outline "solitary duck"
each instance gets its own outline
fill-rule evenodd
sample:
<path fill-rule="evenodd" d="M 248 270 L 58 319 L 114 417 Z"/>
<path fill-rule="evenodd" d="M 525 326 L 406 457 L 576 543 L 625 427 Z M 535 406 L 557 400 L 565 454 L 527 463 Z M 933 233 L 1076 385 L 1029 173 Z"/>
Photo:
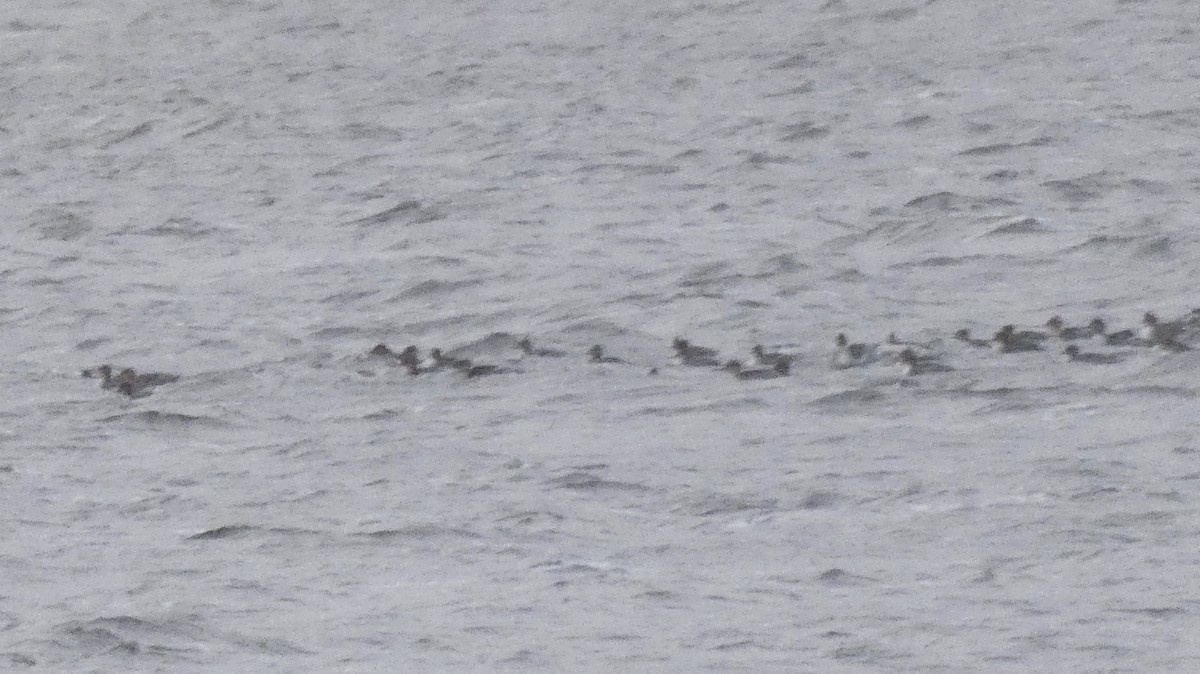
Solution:
<path fill-rule="evenodd" d="M 956 331 L 954 334 L 955 339 L 976 348 L 991 348 L 991 343 L 989 340 L 973 338 L 970 335 L 969 329 L 963 328 Z"/>
<path fill-rule="evenodd" d="M 914 376 L 924 374 L 953 371 L 953 368 L 936 360 L 937 359 L 927 357 L 923 358 L 917 355 L 912 349 L 906 348 L 899 353 L 899 363 L 904 374 L 910 376 Z"/>
<path fill-rule="evenodd" d="M 722 369 L 731 373 L 740 380 L 757 380 L 772 379 L 787 376 L 790 371 L 789 361 L 785 360 L 778 360 L 770 368 L 765 368 L 745 369 L 740 361 L 736 360 L 729 360 Z"/>
<path fill-rule="evenodd" d="M 566 352 L 557 349 L 549 348 L 535 348 L 532 343 L 529 337 L 524 337 L 517 343 L 522 352 L 526 355 L 538 357 L 562 357 L 566 355 Z"/>
<path fill-rule="evenodd" d="M 597 344 L 588 349 L 589 362 L 603 364 L 626 364 L 628 362 L 618 357 L 605 355 L 601 345 Z"/>
<path fill-rule="evenodd" d="M 673 347 L 680 360 L 684 365 L 697 366 L 719 366 L 720 362 L 717 358 L 717 351 L 714 349 L 692 345 L 686 339 L 676 337 L 673 341 Z"/>
<path fill-rule="evenodd" d="M 1066 326 L 1060 315 L 1054 315 L 1046 322 L 1046 326 L 1052 335 L 1062 340 L 1067 341 L 1091 338 L 1095 333 L 1091 326 L 1078 327 Z"/>
<path fill-rule="evenodd" d="M 861 366 L 872 361 L 875 349 L 863 343 L 850 343 L 845 333 L 838 333 L 835 338 L 835 344 L 837 348 L 833 361 L 834 367 L 840 369 Z"/>
<path fill-rule="evenodd" d="M 1070 362 L 1077 362 L 1091 364 L 1112 364 L 1117 363 L 1124 359 L 1122 355 L 1113 353 L 1093 353 L 1081 351 L 1077 345 L 1071 344 L 1064 349 L 1064 354 Z"/>
<path fill-rule="evenodd" d="M 118 374 L 114 375 L 112 365 L 104 364 L 95 369 L 95 373 L 102 377 L 101 388 L 108 390 L 117 389 L 124 382 L 131 382 L 134 386 L 150 387 L 178 381 L 180 377 L 176 374 L 153 372 L 140 374 L 131 368 L 124 368 Z M 95 376 L 85 370 L 85 376 Z"/>

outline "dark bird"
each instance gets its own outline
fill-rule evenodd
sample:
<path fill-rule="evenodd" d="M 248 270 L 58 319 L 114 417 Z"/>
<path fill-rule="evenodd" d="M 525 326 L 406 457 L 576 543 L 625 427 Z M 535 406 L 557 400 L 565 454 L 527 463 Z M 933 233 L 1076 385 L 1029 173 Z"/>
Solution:
<path fill-rule="evenodd" d="M 988 340 L 972 338 L 968 329 L 967 328 L 963 328 L 956 331 L 954 334 L 955 339 L 976 348 L 990 348 L 992 343 Z"/>
<path fill-rule="evenodd" d="M 1071 362 L 1078 362 L 1092 364 L 1112 364 L 1117 363 L 1124 359 L 1120 354 L 1106 353 L 1096 353 L 1082 352 L 1077 345 L 1072 344 L 1066 347 L 1063 352 Z"/>
<path fill-rule="evenodd" d="M 865 365 L 873 360 L 875 349 L 863 343 L 850 343 L 845 333 L 838 333 L 835 338 L 835 345 L 837 349 L 834 356 L 833 363 L 834 367 L 841 369 Z"/>
<path fill-rule="evenodd" d="M 746 369 L 740 361 L 736 360 L 729 360 L 722 369 L 730 372 L 739 379 L 744 380 L 757 380 L 772 379 L 787 376 L 790 371 L 790 366 L 788 361 L 782 360 L 777 361 L 774 365 L 768 368 L 762 368 Z"/>
<path fill-rule="evenodd" d="M 589 362 L 596 363 L 627 364 L 627 361 L 615 356 L 605 356 L 603 349 L 598 343 L 588 349 Z"/>
<path fill-rule="evenodd" d="M 757 363 L 766 366 L 773 366 L 779 362 L 785 362 L 789 368 L 793 361 L 793 356 L 780 352 L 767 352 L 761 344 L 756 344 L 752 349 L 752 353 L 755 357 Z"/>
<path fill-rule="evenodd" d="M 717 350 L 690 344 L 687 340 L 678 337 L 673 340 L 673 347 L 682 364 L 693 366 L 720 366 L 717 356 Z"/>
<path fill-rule="evenodd" d="M 529 337 L 524 337 L 517 343 L 522 352 L 526 355 L 538 357 L 562 357 L 566 355 L 565 351 L 551 348 L 535 348 L 532 343 Z"/>

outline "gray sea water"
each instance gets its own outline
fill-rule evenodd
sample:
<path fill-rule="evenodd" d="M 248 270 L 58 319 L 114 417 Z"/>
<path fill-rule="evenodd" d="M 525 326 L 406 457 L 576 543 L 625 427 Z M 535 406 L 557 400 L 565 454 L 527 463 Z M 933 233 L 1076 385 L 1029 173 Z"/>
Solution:
<path fill-rule="evenodd" d="M 21 0 L 0 7 L 0 190 L 5 208 L 0 251 L 0 670 L 70 672 L 1184 672 L 1200 666 L 1200 442 L 1195 433 L 1200 355 L 1132 348 L 1117 365 L 1066 364 L 1056 351 L 1002 356 L 948 339 L 961 326 L 984 336 L 1004 322 L 1038 327 L 1052 314 L 1133 327 L 1147 309 L 1172 318 L 1197 307 L 1200 5 L 1182 0 L 1017 2 L 455 0 L 109 2 Z M 832 336 L 842 330 L 857 340 L 938 339 L 954 372 L 906 379 L 888 367 L 831 369 Z M 798 354 L 790 377 L 757 383 L 671 363 L 670 340 L 678 334 L 741 358 L 757 342 Z M 443 347 L 521 371 L 472 381 L 446 372 L 416 377 L 364 354 L 377 342 Z M 104 362 L 182 374 L 182 381 L 131 401 L 78 374 Z M 570 358 L 520 358 L 517 338 L 570 351 Z M 635 365 L 589 365 L 581 354 L 594 342 Z"/>

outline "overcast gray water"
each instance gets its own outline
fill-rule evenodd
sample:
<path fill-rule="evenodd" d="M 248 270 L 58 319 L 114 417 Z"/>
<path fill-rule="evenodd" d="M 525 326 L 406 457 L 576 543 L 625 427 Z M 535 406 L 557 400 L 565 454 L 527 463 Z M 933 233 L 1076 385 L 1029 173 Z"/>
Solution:
<path fill-rule="evenodd" d="M 1200 4 L 1185 1 L 639 2 L 437 0 L 113 2 L 19 0 L 0 7 L 0 192 L 6 206 L 0 248 L 0 670 L 74 672 L 1179 672 L 1200 668 L 1200 442 L 1195 435 L 1200 354 L 1087 346 L 1119 363 L 1067 363 L 1058 350 L 1001 355 L 951 340 L 957 327 L 985 337 L 1003 323 L 1039 327 L 1053 314 L 1135 328 L 1147 309 L 1172 319 L 1199 305 Z M 877 343 L 889 333 L 933 342 L 954 372 L 906 378 L 893 367 L 831 368 L 834 334 Z M 742 359 L 757 342 L 796 354 L 790 377 L 758 382 L 672 362 L 670 340 L 678 334 Z M 443 347 L 516 372 L 474 379 L 446 371 L 416 377 L 365 352 L 377 343 Z M 117 396 L 78 374 L 103 362 L 183 375 L 141 399 Z M 521 357 L 515 341 L 525 335 L 568 358 Z M 591 365 L 582 354 L 594 342 L 633 364 Z"/>

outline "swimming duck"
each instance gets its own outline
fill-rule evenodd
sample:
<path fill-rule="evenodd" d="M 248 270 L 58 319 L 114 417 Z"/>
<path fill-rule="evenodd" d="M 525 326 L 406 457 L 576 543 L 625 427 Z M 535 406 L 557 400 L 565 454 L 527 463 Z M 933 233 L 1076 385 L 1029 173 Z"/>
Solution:
<path fill-rule="evenodd" d="M 131 399 L 143 398 L 149 396 L 154 386 L 148 384 L 142 383 L 134 379 L 123 379 L 116 387 L 117 392 L 121 393 Z"/>
<path fill-rule="evenodd" d="M 1119 362 L 1124 359 L 1120 354 L 1110 353 L 1096 353 L 1082 352 L 1077 345 L 1071 344 L 1064 349 L 1063 353 L 1070 362 L 1078 362 L 1092 364 L 1111 364 Z"/>
<path fill-rule="evenodd" d="M 119 385 L 120 381 L 113 377 L 113 369 L 111 365 L 107 364 L 103 364 L 95 368 L 86 369 L 82 372 L 82 376 L 86 378 L 101 378 L 101 389 L 114 389 Z"/>
<path fill-rule="evenodd" d="M 923 358 L 917 355 L 912 349 L 906 348 L 899 353 L 899 362 L 905 375 L 913 376 L 932 373 L 953 371 L 953 368 L 936 360 L 936 359 L 928 357 Z"/>
<path fill-rule="evenodd" d="M 385 343 L 379 343 L 372 348 L 367 355 L 383 357 L 395 357 L 398 355 L 390 349 Z"/>
<path fill-rule="evenodd" d="M 1109 333 L 1107 330 L 1107 326 L 1105 322 L 1102 318 L 1096 317 L 1088 324 L 1093 334 L 1093 338 L 1098 342 L 1107 345 L 1123 345 L 1127 346 L 1138 345 L 1139 339 L 1131 328 Z"/>
<path fill-rule="evenodd" d="M 956 331 L 954 334 L 954 338 L 976 348 L 990 348 L 992 343 L 988 340 L 972 338 L 968 329 L 963 328 Z"/>
<path fill-rule="evenodd" d="M 1146 312 L 1143 316 L 1143 326 L 1139 332 L 1139 336 L 1156 343 L 1160 341 L 1168 340 L 1176 338 L 1182 331 L 1182 326 L 1175 322 L 1162 323 L 1153 312 Z"/>
<path fill-rule="evenodd" d="M 1175 320 L 1173 322 L 1182 326 L 1191 327 L 1195 327 L 1200 326 L 1200 308 L 1194 308 L 1188 313 Z"/>
<path fill-rule="evenodd" d="M 405 367 L 410 375 L 415 376 L 425 372 L 433 371 L 436 367 L 431 368 L 422 366 L 422 359 L 418 348 L 414 345 L 410 345 L 403 350 L 397 357 L 399 363 Z"/>
<path fill-rule="evenodd" d="M 603 348 L 598 343 L 588 349 L 589 362 L 603 364 L 607 363 L 614 364 L 626 364 L 626 361 L 618 357 L 604 355 Z"/>
<path fill-rule="evenodd" d="M 1014 324 L 1005 324 L 1000 330 L 1005 332 L 1011 337 L 1019 341 L 1034 342 L 1046 341 L 1049 337 L 1048 333 L 1034 330 L 1016 330 Z"/>
<path fill-rule="evenodd" d="M 862 343 L 850 343 L 845 333 L 838 333 L 835 339 L 836 350 L 833 361 L 834 368 L 843 369 L 865 365 L 874 359 L 874 348 Z"/>
<path fill-rule="evenodd" d="M 745 369 L 739 360 L 729 360 L 721 369 L 730 372 L 740 380 L 757 380 L 772 379 L 787 376 L 790 371 L 789 360 L 778 360 L 769 368 Z"/>
<path fill-rule="evenodd" d="M 692 345 L 686 340 L 678 337 L 673 340 L 673 347 L 682 364 L 693 366 L 719 366 L 720 362 L 717 358 L 717 351 L 714 349 Z"/>
<path fill-rule="evenodd" d="M 81 377 L 93 379 L 111 379 L 112 373 L 114 367 L 109 364 L 103 364 L 92 368 L 87 368 L 81 371 Z M 111 386 L 106 386 L 103 388 L 111 388 Z"/>
<path fill-rule="evenodd" d="M 789 368 L 793 361 L 793 356 L 780 352 L 767 352 L 761 344 L 756 344 L 752 349 L 752 353 L 755 357 L 756 362 L 761 365 L 772 367 L 781 362 L 786 363 Z"/>
<path fill-rule="evenodd" d="M 137 373 L 131 369 L 127 368 L 120 373 L 124 377 L 128 377 L 143 385 L 154 386 L 175 382 L 179 380 L 180 376 L 176 374 L 155 372 L 145 373 Z"/>
<path fill-rule="evenodd" d="M 153 372 L 140 374 L 131 368 L 124 368 L 114 376 L 112 365 L 104 364 L 95 369 L 94 374 L 89 371 L 85 370 L 85 376 L 92 377 L 96 375 L 102 376 L 101 388 L 108 390 L 117 389 L 124 382 L 131 382 L 134 386 L 150 387 L 178 381 L 180 375 L 165 373 Z"/>
<path fill-rule="evenodd" d="M 444 355 L 440 348 L 434 348 L 430 350 L 430 355 L 434 362 L 434 368 L 438 369 L 446 367 L 463 370 L 469 369 L 472 365 L 471 361 L 467 359 L 456 358 Z"/>
<path fill-rule="evenodd" d="M 1054 315 L 1046 322 L 1046 326 L 1049 330 L 1051 334 L 1060 339 L 1067 341 L 1090 338 L 1095 334 L 1090 325 L 1080 327 L 1066 326 L 1060 315 Z"/>
<path fill-rule="evenodd" d="M 524 337 L 517 343 L 522 352 L 526 355 L 538 357 L 562 357 L 566 355 L 566 352 L 557 349 L 549 348 L 534 348 L 529 337 Z"/>
<path fill-rule="evenodd" d="M 1041 347 L 1036 340 L 1024 339 L 1019 336 L 1023 333 L 1015 333 L 1012 325 L 1007 325 L 995 333 L 992 342 L 993 348 L 1002 353 L 1012 353 L 1028 351 L 1040 351 Z"/>
<path fill-rule="evenodd" d="M 895 332 L 890 332 L 887 337 L 885 343 L 890 346 L 905 347 L 928 352 L 935 352 L 935 344 L 931 342 L 922 342 L 907 340 L 902 340 L 898 338 Z"/>
<path fill-rule="evenodd" d="M 408 368 L 411 373 L 416 374 L 415 370 L 420 371 L 421 358 L 419 348 L 414 345 L 409 345 L 396 356 L 400 363 Z"/>
<path fill-rule="evenodd" d="M 1161 349 L 1174 352 L 1190 351 L 1191 347 L 1181 341 L 1174 335 L 1164 335 L 1157 337 L 1154 341 L 1154 346 Z"/>
<path fill-rule="evenodd" d="M 472 364 L 463 370 L 469 380 L 470 379 L 491 375 L 504 374 L 512 372 L 513 370 L 492 364 Z"/>

